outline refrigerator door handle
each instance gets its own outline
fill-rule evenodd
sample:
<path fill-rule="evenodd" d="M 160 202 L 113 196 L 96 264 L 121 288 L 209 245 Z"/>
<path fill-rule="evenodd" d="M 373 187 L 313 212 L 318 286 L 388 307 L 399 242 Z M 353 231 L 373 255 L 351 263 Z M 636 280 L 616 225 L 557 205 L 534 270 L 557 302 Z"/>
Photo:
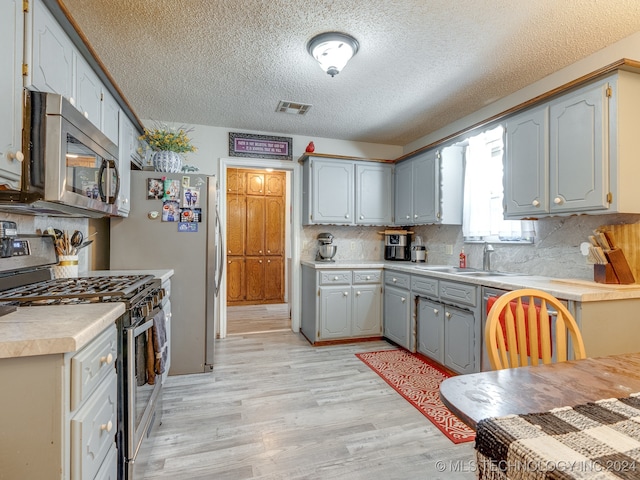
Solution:
<path fill-rule="evenodd" d="M 215 295 L 217 298 L 221 284 L 223 269 L 222 255 L 224 251 L 224 243 L 220 219 L 217 209 L 216 210 L 216 227 L 218 235 L 217 249 L 216 256 L 216 278 L 214 286 L 215 291 Z"/>

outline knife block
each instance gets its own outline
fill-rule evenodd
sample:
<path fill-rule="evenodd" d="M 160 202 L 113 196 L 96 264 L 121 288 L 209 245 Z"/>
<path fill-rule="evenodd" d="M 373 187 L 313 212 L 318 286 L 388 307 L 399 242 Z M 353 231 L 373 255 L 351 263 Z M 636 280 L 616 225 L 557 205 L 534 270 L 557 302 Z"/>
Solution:
<path fill-rule="evenodd" d="M 613 268 L 611 264 L 607 263 L 608 264 L 594 264 L 594 281 L 598 283 L 611 284 L 619 284 L 619 281 Z"/>

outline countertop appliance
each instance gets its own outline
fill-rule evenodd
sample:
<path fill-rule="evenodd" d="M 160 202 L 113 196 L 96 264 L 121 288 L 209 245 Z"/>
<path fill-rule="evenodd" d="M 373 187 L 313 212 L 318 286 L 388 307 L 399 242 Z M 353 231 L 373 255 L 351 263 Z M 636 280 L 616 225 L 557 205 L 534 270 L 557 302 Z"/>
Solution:
<path fill-rule="evenodd" d="M 118 147 L 61 95 L 25 90 L 23 143 L 25 157 L 22 163 L 21 190 L 0 190 L 0 210 L 20 214 L 44 214 L 53 216 L 92 217 L 96 218 L 117 214 L 116 200 L 119 189 L 119 173 L 117 167 Z"/>
<path fill-rule="evenodd" d="M 333 244 L 334 236 L 330 233 L 327 232 L 318 234 L 317 238 L 318 242 L 318 251 L 316 257 L 316 261 L 334 262 L 333 258 L 337 252 L 337 246 Z"/>
<path fill-rule="evenodd" d="M 410 244 L 410 233 L 406 230 L 384 230 L 385 241 L 384 260 L 390 260 L 407 261 L 411 259 Z"/>
<path fill-rule="evenodd" d="M 124 302 L 126 313 L 116 321 L 118 335 L 117 356 L 115 363 L 118 387 L 118 425 L 116 436 L 118 455 L 118 478 L 122 480 L 132 480 L 135 460 L 145 450 L 151 447 L 151 441 L 146 441 L 161 418 L 162 381 L 150 383 L 146 362 L 146 353 L 151 330 L 158 318 L 164 293 L 160 286 L 160 281 L 151 275 L 129 275 L 95 276 L 72 278 L 53 278 L 52 268 L 57 262 L 53 236 L 19 235 L 14 238 L 12 257 L 0 259 L 0 306 L 4 309 L 45 305 L 108 302 Z"/>
<path fill-rule="evenodd" d="M 216 302 L 222 273 L 221 255 L 222 251 L 221 225 L 218 219 L 216 181 L 215 176 L 147 171 L 131 171 L 131 209 L 127 218 L 112 218 L 110 222 L 110 268 L 114 270 L 129 269 L 174 269 L 174 274 L 171 281 L 172 326 L 171 339 L 172 350 L 170 374 L 202 373 L 213 369 L 214 344 L 217 332 Z M 162 186 L 158 195 L 156 191 L 156 182 L 162 182 L 177 200 L 163 201 Z M 180 220 L 179 215 L 190 221 L 181 222 L 167 220 Z M 181 212 L 171 212 L 179 205 Z"/>

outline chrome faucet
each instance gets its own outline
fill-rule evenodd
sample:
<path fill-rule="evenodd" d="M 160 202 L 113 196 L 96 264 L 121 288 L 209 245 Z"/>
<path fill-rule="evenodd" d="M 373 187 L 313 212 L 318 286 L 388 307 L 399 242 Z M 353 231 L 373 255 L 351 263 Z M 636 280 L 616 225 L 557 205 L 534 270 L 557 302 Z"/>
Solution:
<path fill-rule="evenodd" d="M 485 271 L 489 271 L 491 270 L 491 266 L 490 257 L 491 253 L 495 251 L 493 246 L 492 245 L 485 242 L 483 250 L 483 270 Z"/>

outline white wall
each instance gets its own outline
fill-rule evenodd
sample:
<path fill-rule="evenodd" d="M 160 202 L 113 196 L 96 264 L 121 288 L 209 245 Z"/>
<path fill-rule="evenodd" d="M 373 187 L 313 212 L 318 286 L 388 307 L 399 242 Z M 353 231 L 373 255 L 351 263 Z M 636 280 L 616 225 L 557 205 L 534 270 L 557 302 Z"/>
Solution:
<path fill-rule="evenodd" d="M 188 135 L 198 150 L 185 155 L 186 164 L 198 167 L 200 172 L 204 174 L 218 174 L 219 159 L 230 157 L 228 148 L 229 132 L 235 132 L 286 137 L 292 138 L 292 160 L 297 161 L 299 157 L 303 155 L 306 147 L 310 141 L 314 142 L 316 153 L 379 159 L 395 159 L 402 155 L 402 147 L 398 146 L 321 138 L 309 136 L 300 136 L 269 132 L 245 131 L 231 128 L 200 125 L 185 125 L 192 130 Z M 155 123 L 150 120 L 142 120 L 143 124 L 147 127 L 152 127 Z M 179 126 L 168 122 L 168 125 Z"/>

